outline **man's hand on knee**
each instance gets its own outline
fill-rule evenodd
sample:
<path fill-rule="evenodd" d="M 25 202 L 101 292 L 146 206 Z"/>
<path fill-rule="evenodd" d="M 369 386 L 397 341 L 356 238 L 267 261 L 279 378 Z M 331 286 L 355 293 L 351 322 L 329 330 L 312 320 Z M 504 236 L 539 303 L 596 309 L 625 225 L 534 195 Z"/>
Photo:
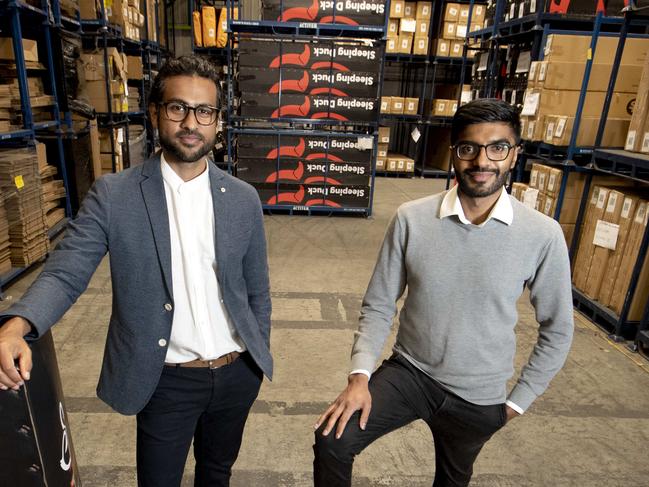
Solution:
<path fill-rule="evenodd" d="M 323 436 L 327 436 L 338 422 L 336 433 L 336 438 L 340 438 L 351 416 L 357 411 L 361 411 L 359 427 L 363 430 L 365 429 L 371 409 L 371 396 L 368 386 L 369 378 L 363 374 L 351 374 L 348 380 L 348 384 L 346 388 L 318 419 L 315 425 L 316 430 L 327 420 L 326 426 L 322 432 Z"/>

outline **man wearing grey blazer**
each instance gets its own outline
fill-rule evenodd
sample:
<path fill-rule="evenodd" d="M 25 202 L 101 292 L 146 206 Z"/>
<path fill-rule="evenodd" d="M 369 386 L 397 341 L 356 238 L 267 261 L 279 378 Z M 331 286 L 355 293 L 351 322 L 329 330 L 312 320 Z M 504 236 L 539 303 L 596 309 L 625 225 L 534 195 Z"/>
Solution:
<path fill-rule="evenodd" d="M 45 264 L 43 271 L 21 299 L 0 316 L 0 390 L 17 389 L 28 379 L 32 367 L 30 350 L 24 338 L 37 339 L 62 317 L 87 286 L 98 264 L 108 251 L 113 288 L 113 305 L 97 395 L 121 414 L 137 414 L 137 459 L 138 485 L 146 487 L 179 487 L 192 438 L 196 461 L 195 486 L 228 486 L 249 410 L 257 396 L 264 375 L 271 378 L 273 366 L 269 348 L 271 306 L 263 218 L 259 198 L 252 187 L 218 169 L 206 157 L 215 143 L 218 112 L 218 73 L 208 61 L 191 55 L 167 61 L 154 81 L 150 95 L 149 116 L 158 130 L 162 152 L 143 164 L 97 180 L 62 239 Z"/>

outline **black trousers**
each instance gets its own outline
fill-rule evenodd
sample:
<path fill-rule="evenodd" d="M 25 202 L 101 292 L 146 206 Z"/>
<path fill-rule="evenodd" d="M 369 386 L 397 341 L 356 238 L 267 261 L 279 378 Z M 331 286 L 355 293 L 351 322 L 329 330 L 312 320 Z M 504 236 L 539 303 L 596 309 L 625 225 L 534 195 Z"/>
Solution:
<path fill-rule="evenodd" d="M 158 385 L 150 401 L 137 416 L 137 471 L 139 487 L 180 487 L 189 448 L 193 439 L 196 465 L 194 486 L 199 487 L 217 487 L 228 486 L 232 467 L 238 455 L 244 428 L 250 409 L 259 392 L 262 380 L 262 373 L 248 353 L 243 353 L 237 360 L 230 364 L 216 369 L 171 367 L 165 366 Z"/>
<path fill-rule="evenodd" d="M 418 419 L 423 419 L 431 429 L 435 446 L 436 466 L 433 487 L 468 486 L 473 472 L 473 465 L 481 449 L 490 437 L 506 423 L 505 405 L 480 406 L 468 402 L 451 393 L 400 356 L 395 354 L 383 363 L 370 380 L 369 387 L 372 398 L 372 406 L 365 432 L 359 428 L 360 412 L 354 413 L 340 439 L 335 439 L 335 428 L 325 438 L 321 433 L 326 423 L 315 432 L 314 482 L 316 487 L 350 486 L 354 457 L 376 439 Z"/>

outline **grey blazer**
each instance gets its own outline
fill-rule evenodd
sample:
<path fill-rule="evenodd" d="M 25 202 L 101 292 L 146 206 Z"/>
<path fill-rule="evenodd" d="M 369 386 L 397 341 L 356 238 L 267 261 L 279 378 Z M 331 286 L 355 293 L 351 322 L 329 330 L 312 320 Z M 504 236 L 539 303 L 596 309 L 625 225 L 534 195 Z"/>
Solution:
<path fill-rule="evenodd" d="M 173 295 L 169 222 L 159 156 L 155 156 L 143 164 L 116 174 L 107 175 L 97 180 L 86 197 L 76 218 L 70 223 L 62 240 L 50 255 L 40 275 L 20 300 L 0 315 L 1 322 L 12 316 L 21 316 L 33 323 L 35 339 L 56 323 L 84 291 L 102 258 L 109 252 L 113 296 L 112 309 L 101 373 L 97 390 L 98 396 L 115 410 L 124 414 L 135 414 L 145 406 L 155 390 L 164 364 L 172 323 L 174 304 Z M 217 274 L 223 301 L 237 331 L 254 360 L 267 377 L 272 378 L 273 363 L 269 348 L 271 306 L 263 216 L 258 195 L 251 186 L 227 174 L 210 163 L 209 172 L 214 207 Z"/>

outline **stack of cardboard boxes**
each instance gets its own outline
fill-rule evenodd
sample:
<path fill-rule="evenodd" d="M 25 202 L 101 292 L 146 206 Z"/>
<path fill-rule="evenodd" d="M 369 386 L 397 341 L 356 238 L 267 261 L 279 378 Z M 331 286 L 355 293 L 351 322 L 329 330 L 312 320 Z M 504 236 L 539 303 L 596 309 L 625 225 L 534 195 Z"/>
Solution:
<path fill-rule="evenodd" d="M 582 81 L 591 41 L 590 36 L 562 35 L 553 34 L 548 36 L 543 61 L 531 63 L 522 112 L 523 138 L 532 141 L 542 141 L 558 146 L 565 146 L 569 144 L 580 94 Z M 600 146 L 620 147 L 624 145 L 649 44 L 643 39 L 629 38 L 626 44 L 609 111 L 603 140 Z M 593 146 L 598 128 L 618 39 L 614 37 L 601 37 L 598 41 L 595 53 L 577 141 L 577 146 Z"/>
<path fill-rule="evenodd" d="M 43 211 L 45 215 L 45 219 L 48 229 L 51 229 L 65 217 L 65 210 L 61 205 L 62 201 L 65 197 L 66 193 L 63 180 L 57 178 L 58 171 L 56 167 L 48 164 L 45 144 L 40 143 L 36 143 L 36 149 L 38 160 L 38 167 L 41 184 L 41 189 L 43 201 Z"/>
<path fill-rule="evenodd" d="M 587 296 L 619 314 L 622 309 L 648 220 L 648 202 L 640 197 L 632 189 L 595 185 L 589 199 L 581 234 L 579 249 L 574 263 L 573 284 Z M 640 319 L 649 293 L 649 268 L 645 261 L 627 319 L 633 321 Z"/>
<path fill-rule="evenodd" d="M 15 130 L 24 125 L 21 107 L 21 96 L 18 83 L 12 39 L 8 38 L 0 38 L 0 78 L 4 84 L 0 84 L 0 131 Z M 34 122 L 50 121 L 53 117 L 51 107 L 54 103 L 53 96 L 45 94 L 44 85 L 42 78 L 33 76 L 37 72 L 29 71 L 27 82 L 31 107 L 31 115 Z M 27 68 L 33 68 L 42 67 L 39 62 L 37 41 L 23 39 L 22 44 L 25 61 Z"/>
<path fill-rule="evenodd" d="M 443 28 L 442 26 L 441 38 L 436 40 L 436 55 L 444 57 L 462 57 L 464 52 L 464 44 L 468 33 L 481 29 L 485 18 L 486 7 L 481 4 L 474 5 L 472 14 L 469 5 L 456 3 L 447 3 L 445 6 Z M 471 51 L 466 55 L 470 57 L 474 54 Z M 471 24 L 469 26 L 469 15 Z"/>
<path fill-rule="evenodd" d="M 390 16 L 388 26 L 388 37 L 386 45 L 386 53 L 391 54 L 409 54 L 427 56 L 429 52 L 430 27 L 432 11 L 432 2 L 406 2 L 403 0 L 396 0 L 391 2 L 390 7 Z"/>
<path fill-rule="evenodd" d="M 43 209 L 43 202 L 41 185 L 38 168 L 38 155 L 34 147 L 15 149 L 8 149 L 0 151 L 0 187 L 5 197 L 5 204 L 9 226 L 11 264 L 16 267 L 24 267 L 28 266 L 45 256 L 49 249 L 49 241 L 45 216 Z M 0 263 L 6 254 L 6 249 L 0 245 Z"/>
<path fill-rule="evenodd" d="M 417 115 L 419 108 L 419 98 L 381 96 L 381 102 L 380 113 L 384 114 L 401 115 Z"/>
<path fill-rule="evenodd" d="M 115 160 L 115 172 L 121 172 L 124 168 L 123 142 L 124 143 L 124 128 L 117 128 L 113 129 L 99 129 L 99 145 L 101 168 L 101 174 L 113 173 L 113 153 Z"/>
<path fill-rule="evenodd" d="M 79 98 L 86 101 L 100 113 L 106 113 L 110 110 L 114 113 L 129 112 L 127 78 L 128 59 L 126 55 L 120 52 L 115 48 L 107 48 L 108 60 L 108 66 L 106 70 L 103 50 L 81 54 L 78 64 L 79 81 L 80 85 L 79 92 Z M 107 98 L 106 73 L 108 73 L 108 89 L 110 93 L 110 99 Z"/>
<path fill-rule="evenodd" d="M 557 202 L 564 174 L 562 170 L 541 164 L 533 163 L 530 175 L 529 185 L 521 183 L 512 183 L 512 195 L 525 204 L 553 218 L 557 207 Z M 571 245 L 574 235 L 574 231 L 586 178 L 584 173 L 571 172 L 566 174 L 567 179 L 565 192 L 561 207 L 561 213 L 559 219 L 567 244 Z"/>
<path fill-rule="evenodd" d="M 145 18 L 140 6 L 140 0 L 103 0 L 103 12 L 108 22 L 121 27 L 123 37 L 139 42 L 142 38 L 142 34 L 141 30 L 145 22 Z M 80 14 L 82 19 L 97 19 L 102 17 L 102 0 L 85 0 L 80 3 Z M 155 12 L 153 7 L 155 2 L 150 2 L 152 7 L 148 10 L 150 18 Z M 153 17 L 155 23 L 155 15 Z"/>
<path fill-rule="evenodd" d="M 415 161 L 413 159 L 401 154 L 389 152 L 390 134 L 390 127 L 379 127 L 378 143 L 376 163 L 376 172 L 414 173 L 414 167 Z"/>

